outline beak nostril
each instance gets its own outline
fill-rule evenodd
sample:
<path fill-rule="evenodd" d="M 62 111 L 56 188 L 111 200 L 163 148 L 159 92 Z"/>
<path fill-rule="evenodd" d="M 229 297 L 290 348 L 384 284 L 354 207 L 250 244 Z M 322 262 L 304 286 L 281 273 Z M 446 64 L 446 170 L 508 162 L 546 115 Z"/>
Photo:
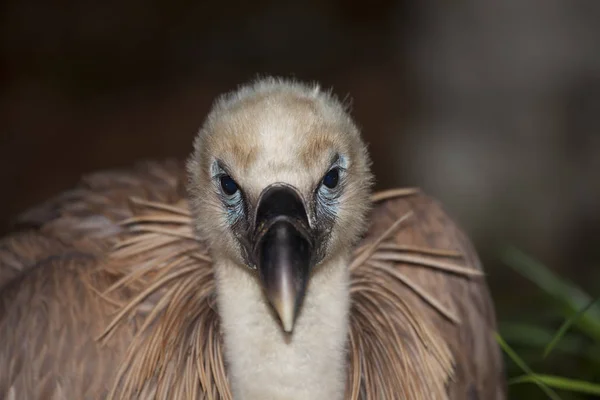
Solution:
<path fill-rule="evenodd" d="M 295 188 L 286 184 L 281 183 L 277 183 L 271 185 L 264 189 L 260 196 L 254 220 L 255 231 L 263 223 L 272 219 L 275 217 L 283 215 L 308 223 L 307 210 L 301 197 Z"/>

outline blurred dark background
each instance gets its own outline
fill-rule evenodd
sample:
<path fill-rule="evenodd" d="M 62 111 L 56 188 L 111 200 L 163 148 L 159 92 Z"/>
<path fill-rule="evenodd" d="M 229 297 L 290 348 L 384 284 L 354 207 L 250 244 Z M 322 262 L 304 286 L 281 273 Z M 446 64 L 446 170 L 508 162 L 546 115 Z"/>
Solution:
<path fill-rule="evenodd" d="M 15 214 L 75 184 L 81 175 L 99 169 L 125 167 L 140 159 L 186 158 L 194 135 L 215 96 L 259 75 L 274 74 L 319 81 L 341 96 L 353 97 L 353 113 L 370 145 L 379 187 L 417 185 L 438 198 L 471 235 L 485 261 L 500 320 L 526 319 L 537 312 L 537 290 L 501 263 L 499 255 L 504 245 L 514 244 L 597 297 L 600 292 L 600 4 L 598 0 L 458 0 L 286 1 L 222 2 L 112 1 L 68 0 L 56 5 L 40 0 L 5 0 L 0 7 L 0 175 L 0 233 L 6 233 Z"/>

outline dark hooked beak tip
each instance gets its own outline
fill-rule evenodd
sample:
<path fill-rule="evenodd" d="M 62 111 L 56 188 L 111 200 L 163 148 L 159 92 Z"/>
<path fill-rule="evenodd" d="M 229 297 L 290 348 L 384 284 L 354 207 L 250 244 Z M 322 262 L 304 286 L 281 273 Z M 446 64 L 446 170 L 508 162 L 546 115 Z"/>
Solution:
<path fill-rule="evenodd" d="M 259 276 L 263 286 L 266 297 L 276 312 L 280 320 L 284 331 L 289 333 L 293 331 L 296 318 L 302 303 L 308 282 L 313 248 L 305 208 L 300 198 L 292 188 L 285 186 L 274 186 L 266 189 L 259 202 L 255 224 L 256 228 L 254 252 L 258 267 Z"/>
<path fill-rule="evenodd" d="M 279 220 L 272 224 L 263 237 L 260 245 L 259 272 L 267 298 L 277 313 L 286 332 L 292 332 L 297 313 L 303 299 L 307 284 L 309 274 L 310 252 L 310 244 L 289 221 Z"/>

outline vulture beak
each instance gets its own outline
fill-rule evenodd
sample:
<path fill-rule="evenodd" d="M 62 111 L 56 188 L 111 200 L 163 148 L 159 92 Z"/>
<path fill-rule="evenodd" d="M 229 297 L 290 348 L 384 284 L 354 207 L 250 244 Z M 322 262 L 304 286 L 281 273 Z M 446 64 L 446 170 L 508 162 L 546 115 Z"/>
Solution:
<path fill-rule="evenodd" d="M 255 218 L 253 248 L 254 258 L 257 262 L 258 273 L 267 298 L 276 312 L 285 332 L 292 333 L 296 317 L 304 297 L 310 273 L 314 246 L 313 241 L 313 234 L 309 226 L 307 213 L 304 203 L 296 189 L 284 184 L 274 184 L 264 189 L 259 199 Z"/>

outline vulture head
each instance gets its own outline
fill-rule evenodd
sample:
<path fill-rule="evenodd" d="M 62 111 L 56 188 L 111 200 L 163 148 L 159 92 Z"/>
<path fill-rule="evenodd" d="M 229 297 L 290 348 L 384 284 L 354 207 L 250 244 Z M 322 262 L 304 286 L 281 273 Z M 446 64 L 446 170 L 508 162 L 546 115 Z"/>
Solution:
<path fill-rule="evenodd" d="M 319 384 L 319 377 L 335 376 L 337 397 L 343 392 L 343 356 L 346 339 L 349 292 L 347 267 L 354 245 L 365 228 L 372 180 L 368 155 L 358 129 L 341 103 L 329 93 L 321 91 L 319 87 L 268 78 L 217 99 L 195 141 L 194 151 L 188 163 L 190 201 L 198 235 L 209 243 L 214 262 L 219 307 L 234 390 L 252 391 L 249 387 L 267 383 L 266 379 L 277 380 L 287 387 L 285 370 L 290 367 L 301 380 L 304 359 L 306 368 L 312 368 L 306 382 L 294 382 L 292 386 Z"/>

